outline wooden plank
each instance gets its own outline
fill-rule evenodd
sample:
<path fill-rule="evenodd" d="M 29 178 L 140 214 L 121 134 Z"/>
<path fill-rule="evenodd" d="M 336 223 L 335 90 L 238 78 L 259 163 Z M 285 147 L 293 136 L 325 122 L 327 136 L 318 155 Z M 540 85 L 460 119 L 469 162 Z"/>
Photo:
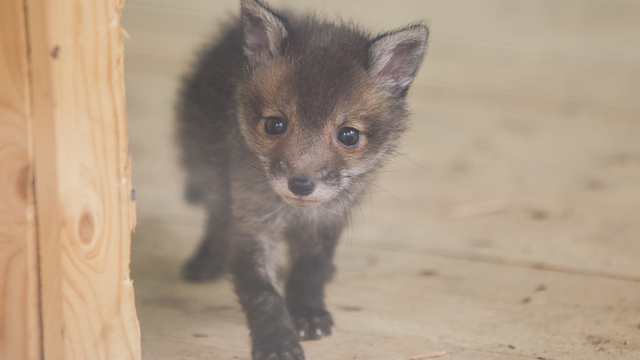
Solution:
<path fill-rule="evenodd" d="M 640 191 L 637 185 L 640 180 L 640 144 L 637 140 L 640 130 L 637 115 L 639 110 L 593 105 L 578 105 L 573 115 L 564 115 L 561 104 L 504 95 L 450 91 L 447 96 L 441 91 L 416 91 L 414 99 L 430 99 L 414 103 L 414 128 L 407 136 L 403 153 L 410 159 L 401 156 L 389 166 L 371 189 L 375 193 L 371 202 L 363 206 L 365 221 L 361 228 L 354 230 L 366 242 L 384 240 L 375 235 L 383 232 L 394 239 L 392 246 L 427 249 L 440 249 L 551 266 L 559 265 L 599 272 L 604 276 L 614 276 L 640 278 L 640 245 L 636 240 L 640 231 Z M 356 220 L 362 218 L 356 208 Z"/>
<path fill-rule="evenodd" d="M 518 49 L 471 43 L 471 44 L 435 39 L 430 41 L 428 57 L 414 84 L 414 88 L 421 86 L 452 88 L 534 97 L 545 99 L 562 99 L 567 102 L 606 104 L 627 107 L 635 107 L 640 91 L 640 72 L 638 68 L 640 58 L 619 60 L 595 58 L 571 53 L 564 53 L 541 49 Z M 140 34 L 128 47 L 131 58 L 127 60 L 133 72 L 178 77 L 187 70 L 194 53 L 207 38 L 201 36 L 183 37 L 158 34 Z M 168 42 L 176 45 L 167 46 Z"/>
<path fill-rule="evenodd" d="M 430 1 L 402 0 L 396 2 L 384 0 L 326 0 L 322 1 L 302 0 L 297 1 L 283 0 L 271 0 L 270 4 L 278 8 L 286 7 L 297 10 L 318 10 L 329 16 L 338 13 L 354 19 L 370 28 L 381 30 L 395 27 L 419 19 L 425 19 L 431 26 L 431 40 L 443 39 L 468 44 L 490 44 L 521 49 L 545 49 L 560 52 L 590 54 L 604 58 L 627 59 L 640 57 L 640 40 L 637 36 L 637 19 L 640 15 L 640 5 L 635 0 L 620 0 L 616 1 L 594 0 L 555 2 L 524 1 L 516 3 L 508 0 L 485 0 L 469 3 L 463 0 L 434 0 Z M 200 34 L 203 26 L 213 18 L 224 19 L 228 14 L 237 12 L 237 0 L 216 1 L 198 0 L 187 0 L 178 2 L 170 0 L 128 0 L 132 13 L 130 18 L 136 18 L 136 22 L 126 22 L 132 33 L 148 32 L 178 35 L 182 33 L 190 37 Z M 172 23 L 154 21 L 155 17 L 168 18 L 170 13 L 174 15 Z M 154 17 L 134 16 L 136 12 L 155 13 Z M 184 22 L 184 18 L 191 18 L 190 22 Z M 182 22 L 189 26 L 178 26 Z"/>
<path fill-rule="evenodd" d="M 640 6 L 637 2 L 623 1 L 605 3 L 599 0 L 576 3 L 541 4 L 536 2 L 526 2 L 515 5 L 506 0 L 485 0 L 471 5 L 458 1 L 440 1 L 424 2 L 404 1 L 400 4 L 381 2 L 367 5 L 368 13 L 362 14 L 360 1 L 343 1 L 318 4 L 306 1 L 298 1 L 294 3 L 274 2 L 274 6 L 290 6 L 300 10 L 318 7 L 327 9 L 329 18 L 335 11 L 358 18 L 379 30 L 396 27 L 420 18 L 429 20 L 432 29 L 427 59 L 415 83 L 504 93 L 508 92 L 538 97 L 619 104 L 623 106 L 634 106 L 640 93 L 640 73 L 637 69 L 640 61 L 640 38 L 636 36 L 637 30 L 635 19 L 640 12 Z M 133 71 L 153 71 L 168 75 L 167 70 L 178 76 L 193 57 L 194 52 L 237 10 L 236 1 L 217 2 L 189 1 L 167 4 L 138 1 L 139 5 L 131 6 L 124 18 L 125 26 L 134 36 L 126 46 L 132 58 L 128 60 L 134 66 Z M 176 58 L 182 58 L 182 65 L 163 71 L 158 67 Z M 150 54 L 162 60 L 148 61 Z M 613 22 L 608 14 L 615 14 L 617 21 Z"/>
<path fill-rule="evenodd" d="M 0 4 L 0 156 L 0 359 L 31 360 L 40 359 L 40 319 L 39 315 L 37 250 L 35 228 L 35 208 L 33 196 L 33 158 L 31 147 L 27 46 L 24 9 L 21 1 L 5 1 Z"/>
<path fill-rule="evenodd" d="M 145 325 L 150 330 L 144 335 L 145 359 L 162 360 L 199 360 L 204 358 L 250 360 L 249 349 L 249 334 L 242 320 L 208 314 L 185 314 L 184 311 L 165 307 L 141 306 L 140 313 Z M 502 351 L 486 351 L 445 344 L 439 344 L 434 341 L 374 336 L 342 331 L 338 328 L 338 333 L 318 341 L 302 343 L 307 359 L 321 360 L 336 359 L 403 360 L 410 360 L 421 355 L 445 353 L 441 360 L 511 360 L 522 359 L 518 351 L 510 351 L 507 344 Z M 343 313 L 334 310 L 334 314 Z"/>
<path fill-rule="evenodd" d="M 57 194 L 58 182 L 56 167 L 57 147 L 56 148 L 54 106 L 50 58 L 53 49 L 48 42 L 48 32 L 46 10 L 43 3 L 27 2 L 25 8 L 27 12 L 27 27 L 30 56 L 29 62 L 31 95 L 32 132 L 34 141 L 33 149 L 35 160 L 34 164 L 36 213 L 46 215 L 37 217 L 37 224 L 40 278 L 40 288 L 42 339 L 42 352 L 45 359 L 59 360 L 64 359 L 64 338 L 65 334 L 62 309 L 61 268 L 61 255 L 59 235 L 62 230 L 59 211 L 61 207 L 60 200 Z"/>
<path fill-rule="evenodd" d="M 505 359 L 530 358 L 565 359 L 597 359 L 605 355 L 618 359 L 633 359 L 640 355 L 640 318 L 637 301 L 640 291 L 640 283 L 620 280 L 448 258 L 411 251 L 401 251 L 358 246 L 344 241 L 337 251 L 338 275 L 329 286 L 326 300 L 338 328 L 337 334 L 323 340 L 302 343 L 309 359 L 409 359 L 414 356 L 441 351 L 447 351 L 447 359 Z M 206 284 L 192 284 L 181 281 L 178 276 L 181 263 L 189 254 L 190 246 L 196 245 L 200 230 L 194 227 L 160 224 L 141 221 L 136 236 L 132 271 L 136 281 L 140 318 L 145 332 L 143 342 L 147 359 L 249 358 L 249 338 L 243 315 L 234 295 L 232 285 L 227 280 Z"/>
<path fill-rule="evenodd" d="M 130 162 L 128 158 L 122 60 L 122 42 L 119 21 L 122 2 L 117 0 L 75 1 L 26 0 L 28 24 L 35 164 L 35 182 L 40 258 L 43 340 L 43 356 L 47 359 L 140 359 L 139 329 L 135 313 L 132 282 L 129 277 L 130 233 L 135 221 L 129 176 Z"/>

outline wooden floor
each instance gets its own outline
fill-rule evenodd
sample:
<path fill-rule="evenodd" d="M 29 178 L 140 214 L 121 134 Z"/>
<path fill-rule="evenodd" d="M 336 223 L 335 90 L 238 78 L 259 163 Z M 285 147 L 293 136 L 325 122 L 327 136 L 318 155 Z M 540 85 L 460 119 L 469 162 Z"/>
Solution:
<path fill-rule="evenodd" d="M 302 10 L 315 8 L 330 17 L 340 13 L 380 32 L 423 18 L 430 24 L 432 34 L 427 57 L 410 95 L 414 123 L 398 159 L 383 171 L 371 195 L 353 212 L 353 226 L 345 235 L 337 255 L 338 275 L 328 288 L 327 302 L 337 324 L 338 333 L 320 341 L 303 343 L 308 359 L 410 359 L 414 356 L 445 353 L 445 359 L 640 359 L 640 20 L 640 2 L 633 0 L 531 1 L 493 0 L 380 0 L 274 1 L 270 3 Z M 132 38 L 126 42 L 126 71 L 129 129 L 139 221 L 133 240 L 132 270 L 141 325 L 144 359 L 249 359 L 248 331 L 229 282 L 192 285 L 179 280 L 178 270 L 201 236 L 203 212 L 182 202 L 181 175 L 171 137 L 172 106 L 180 75 L 185 71 L 200 43 L 216 30 L 216 24 L 238 11 L 236 0 L 127 0 L 122 23 Z"/>

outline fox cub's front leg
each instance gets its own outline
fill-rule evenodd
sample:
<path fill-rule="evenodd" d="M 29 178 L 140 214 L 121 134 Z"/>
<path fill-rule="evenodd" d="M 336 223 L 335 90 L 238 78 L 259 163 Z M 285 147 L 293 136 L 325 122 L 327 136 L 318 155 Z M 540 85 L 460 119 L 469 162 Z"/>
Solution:
<path fill-rule="evenodd" d="M 315 340 L 331 334 L 334 327 L 334 323 L 330 314 L 326 309 L 324 301 L 324 286 L 331 278 L 334 272 L 333 259 L 334 250 L 342 227 L 332 224 L 317 228 L 311 235 L 309 230 L 301 226 L 291 229 L 288 234 L 293 266 L 285 291 L 287 305 L 300 340 Z"/>
<path fill-rule="evenodd" d="M 304 355 L 297 338 L 295 330 L 284 300 L 280 295 L 274 285 L 275 281 L 272 269 L 274 265 L 269 243 L 258 237 L 250 235 L 241 235 L 233 242 L 231 265 L 230 269 L 234 279 L 235 289 L 242 307 L 245 313 L 251 333 L 252 345 L 252 359 L 257 360 L 304 360 Z"/>

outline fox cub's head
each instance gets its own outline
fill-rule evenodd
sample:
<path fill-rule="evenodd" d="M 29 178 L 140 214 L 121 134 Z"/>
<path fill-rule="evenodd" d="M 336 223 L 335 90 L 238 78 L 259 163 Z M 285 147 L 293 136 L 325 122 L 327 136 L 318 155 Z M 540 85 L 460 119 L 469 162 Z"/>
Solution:
<path fill-rule="evenodd" d="M 428 35 L 427 27 L 420 24 L 382 35 L 373 39 L 349 25 L 323 22 L 314 18 L 296 19 L 283 17 L 255 0 L 241 0 L 241 13 L 244 36 L 244 53 L 247 64 L 238 92 L 238 116 L 244 140 L 260 159 L 272 187 L 288 204 L 303 207 L 314 206 L 342 195 L 380 165 L 395 146 L 406 126 L 405 96 L 423 57 Z"/>

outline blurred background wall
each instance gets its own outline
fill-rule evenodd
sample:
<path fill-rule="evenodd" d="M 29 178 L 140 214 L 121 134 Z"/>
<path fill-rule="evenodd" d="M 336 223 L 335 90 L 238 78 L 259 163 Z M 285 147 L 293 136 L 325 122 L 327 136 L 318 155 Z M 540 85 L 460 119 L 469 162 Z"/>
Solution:
<path fill-rule="evenodd" d="M 375 32 L 400 27 L 417 19 L 425 21 L 432 31 L 426 59 L 414 84 L 409 99 L 414 114 L 412 130 L 407 136 L 401 156 L 383 173 L 371 200 L 362 206 L 367 231 L 377 232 L 379 226 L 403 232 L 402 241 L 434 239 L 444 247 L 463 248 L 476 239 L 492 239 L 492 247 L 473 251 L 505 252 L 535 261 L 551 261 L 614 271 L 629 271 L 640 277 L 640 46 L 640 3 L 632 0 L 520 1 L 501 0 L 465 1 L 357 0 L 343 1 L 270 1 L 270 5 L 319 12 L 322 16 L 350 18 Z M 138 193 L 138 216 L 139 220 L 199 222 L 202 214 L 182 203 L 181 173 L 176 165 L 176 150 L 172 141 L 172 109 L 180 76 L 187 71 L 197 49 L 213 35 L 221 23 L 238 13 L 238 1 L 171 0 L 127 0 L 122 24 L 132 37 L 126 43 L 126 78 L 131 152 L 134 157 L 134 184 Z M 587 247 L 575 249 L 575 243 L 588 243 Z"/>

